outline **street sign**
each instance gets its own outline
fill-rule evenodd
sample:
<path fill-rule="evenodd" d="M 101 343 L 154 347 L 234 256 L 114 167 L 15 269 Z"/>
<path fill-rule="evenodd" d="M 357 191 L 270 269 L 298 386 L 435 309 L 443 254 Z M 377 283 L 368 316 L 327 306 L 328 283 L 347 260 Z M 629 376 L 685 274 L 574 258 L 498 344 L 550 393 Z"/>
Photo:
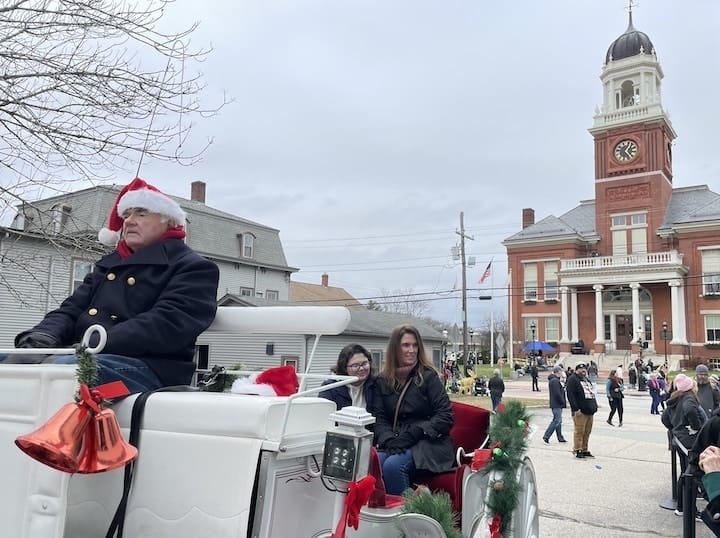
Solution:
<path fill-rule="evenodd" d="M 496 350 L 501 351 L 503 350 L 506 342 L 502 334 L 499 333 L 495 335 L 495 340 Z"/>

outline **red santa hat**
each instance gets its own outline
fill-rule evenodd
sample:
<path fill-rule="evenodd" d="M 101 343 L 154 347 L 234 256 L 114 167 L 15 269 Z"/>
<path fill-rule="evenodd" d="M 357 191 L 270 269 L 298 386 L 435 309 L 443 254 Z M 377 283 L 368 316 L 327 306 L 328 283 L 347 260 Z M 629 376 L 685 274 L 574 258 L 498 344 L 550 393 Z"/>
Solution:
<path fill-rule="evenodd" d="M 258 374 L 254 374 L 248 378 L 241 378 L 236 380 L 232 385 L 231 392 L 239 394 L 249 394 L 267 396 L 288 396 L 297 392 L 299 385 L 297 375 L 293 366 L 283 366 L 268 369 Z"/>
<path fill-rule="evenodd" d="M 186 216 L 180 205 L 158 189 L 137 177 L 122 189 L 116 198 L 108 218 L 108 226 L 99 231 L 98 238 L 103 245 L 114 246 L 118 243 L 124 220 L 123 215 L 125 211 L 131 208 L 142 208 L 154 213 L 158 213 L 171 219 L 179 226 L 185 226 L 185 220 Z"/>

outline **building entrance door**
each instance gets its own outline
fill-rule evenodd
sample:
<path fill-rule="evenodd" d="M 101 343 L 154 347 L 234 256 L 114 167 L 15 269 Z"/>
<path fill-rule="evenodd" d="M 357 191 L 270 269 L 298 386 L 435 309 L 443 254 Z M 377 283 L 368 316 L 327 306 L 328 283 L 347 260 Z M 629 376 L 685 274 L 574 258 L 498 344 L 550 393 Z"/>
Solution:
<path fill-rule="evenodd" d="M 616 349 L 621 350 L 627 350 L 631 349 L 631 342 L 633 334 L 632 316 L 620 315 L 616 315 Z"/>

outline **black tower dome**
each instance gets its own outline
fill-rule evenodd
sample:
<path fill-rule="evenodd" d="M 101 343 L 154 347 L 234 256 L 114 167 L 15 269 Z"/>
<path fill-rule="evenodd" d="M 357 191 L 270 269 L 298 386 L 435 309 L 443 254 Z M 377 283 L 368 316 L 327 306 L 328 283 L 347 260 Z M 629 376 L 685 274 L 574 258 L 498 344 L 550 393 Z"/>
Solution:
<path fill-rule="evenodd" d="M 642 53 L 649 54 L 654 51 L 654 47 L 649 37 L 644 33 L 635 29 L 632 22 L 632 12 L 629 13 L 629 23 L 625 32 L 620 36 L 610 45 L 606 54 L 605 62 L 606 64 L 612 60 L 618 60 L 634 56 Z"/>

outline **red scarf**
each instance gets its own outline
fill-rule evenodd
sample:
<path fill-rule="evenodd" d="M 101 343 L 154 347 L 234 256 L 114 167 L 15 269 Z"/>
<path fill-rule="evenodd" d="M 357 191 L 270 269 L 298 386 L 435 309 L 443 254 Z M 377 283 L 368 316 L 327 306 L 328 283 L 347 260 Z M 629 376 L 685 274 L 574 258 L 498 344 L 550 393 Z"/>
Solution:
<path fill-rule="evenodd" d="M 176 227 L 168 228 L 158 240 L 159 241 L 167 239 L 183 239 L 186 237 L 186 233 L 183 227 Z M 134 251 L 129 248 L 124 239 L 117 244 L 116 249 L 121 258 L 124 259 L 130 256 Z"/>

